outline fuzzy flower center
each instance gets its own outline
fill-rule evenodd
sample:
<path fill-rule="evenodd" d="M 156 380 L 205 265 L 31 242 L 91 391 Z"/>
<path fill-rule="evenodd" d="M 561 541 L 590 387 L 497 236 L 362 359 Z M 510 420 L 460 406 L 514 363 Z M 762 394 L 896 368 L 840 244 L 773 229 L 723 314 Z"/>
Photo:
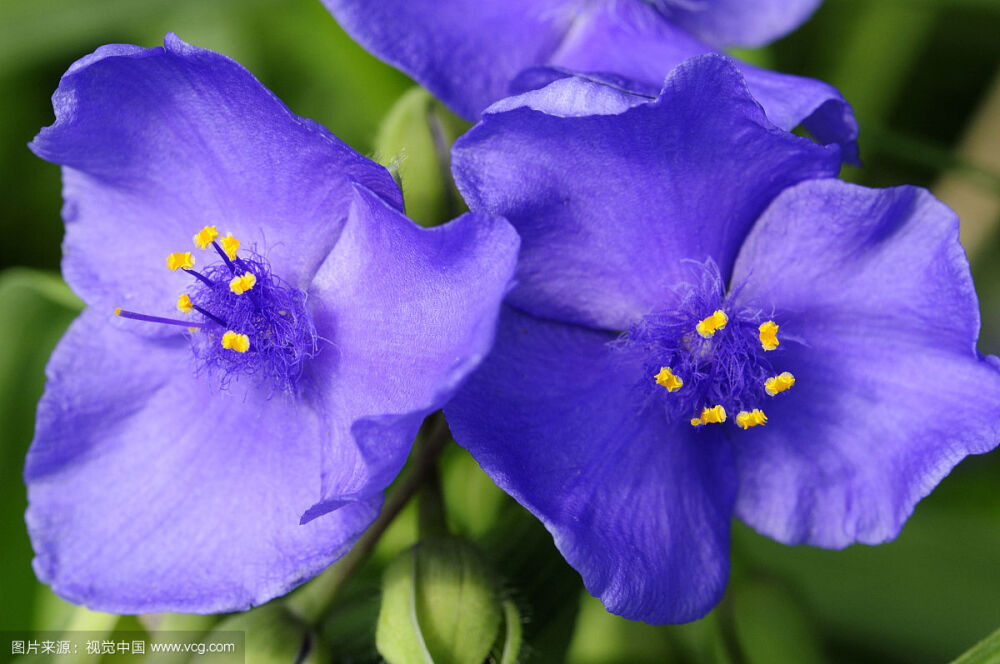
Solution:
<path fill-rule="evenodd" d="M 169 270 L 183 270 L 195 279 L 192 288 L 178 296 L 177 309 L 190 318 L 186 320 L 156 317 L 116 308 L 116 315 L 136 320 L 187 327 L 191 334 L 192 349 L 201 366 L 221 374 L 223 387 L 236 375 L 253 375 L 269 380 L 284 391 L 293 392 L 304 361 L 317 353 L 317 334 L 306 305 L 305 293 L 289 285 L 273 274 L 267 261 L 257 253 L 246 249 L 238 256 L 240 242 L 230 234 L 222 238 L 214 226 L 206 226 L 194 236 L 194 245 L 203 250 L 213 248 L 220 260 L 199 272 L 194 269 L 195 260 L 191 252 L 177 252 L 166 256 Z"/>
<path fill-rule="evenodd" d="M 717 267 L 710 262 L 697 268 L 701 274 L 696 283 L 684 285 L 679 292 L 679 304 L 676 308 L 651 313 L 635 323 L 614 344 L 621 350 L 642 359 L 642 375 L 637 384 L 648 400 L 660 405 L 670 420 L 687 422 L 694 427 L 730 424 L 745 430 L 765 424 L 767 402 L 794 386 L 795 378 L 791 373 L 775 368 L 773 352 L 780 348 L 779 322 L 759 311 L 736 303 L 732 294 L 726 295 Z"/>

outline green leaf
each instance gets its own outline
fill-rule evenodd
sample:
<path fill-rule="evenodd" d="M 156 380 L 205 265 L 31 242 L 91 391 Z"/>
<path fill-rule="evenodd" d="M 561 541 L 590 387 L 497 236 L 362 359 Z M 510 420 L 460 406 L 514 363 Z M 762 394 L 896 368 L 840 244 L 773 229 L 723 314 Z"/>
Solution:
<path fill-rule="evenodd" d="M 1000 664 L 1000 630 L 998 630 L 981 641 L 971 649 L 952 662 L 952 664 Z"/>
<path fill-rule="evenodd" d="M 376 626 L 376 646 L 380 654 L 391 664 L 461 664 L 484 661 L 500 632 L 501 608 L 492 571 L 482 557 L 470 544 L 455 538 L 443 538 L 421 542 L 390 565 L 386 571 L 383 582 L 382 604 Z"/>
<path fill-rule="evenodd" d="M 396 173 L 402 188 L 407 214 L 418 223 L 425 226 L 432 226 L 448 221 L 464 211 L 464 204 L 453 184 L 450 172 L 450 148 L 455 139 L 468 128 L 468 124 L 453 114 L 422 88 L 413 88 L 401 97 L 390 111 L 380 128 L 375 141 L 376 159 Z"/>

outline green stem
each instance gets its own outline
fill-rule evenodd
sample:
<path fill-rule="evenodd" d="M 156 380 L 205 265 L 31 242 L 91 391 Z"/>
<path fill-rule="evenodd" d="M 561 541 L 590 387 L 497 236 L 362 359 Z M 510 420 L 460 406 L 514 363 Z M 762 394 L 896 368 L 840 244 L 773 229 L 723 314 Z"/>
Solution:
<path fill-rule="evenodd" d="M 451 438 L 447 424 L 439 411 L 427 419 L 411 453 L 410 461 L 391 491 L 378 517 L 361 537 L 348 554 L 287 598 L 288 609 L 312 626 L 316 625 L 332 606 L 343 586 L 365 562 L 388 527 L 408 503 L 426 483 L 428 477 L 436 476 L 436 463 L 441 451 Z"/>

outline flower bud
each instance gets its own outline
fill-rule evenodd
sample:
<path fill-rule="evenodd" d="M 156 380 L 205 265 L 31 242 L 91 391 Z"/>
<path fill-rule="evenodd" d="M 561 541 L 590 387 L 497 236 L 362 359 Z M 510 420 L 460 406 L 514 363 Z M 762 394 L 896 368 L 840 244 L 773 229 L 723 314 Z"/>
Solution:
<path fill-rule="evenodd" d="M 375 151 L 378 161 L 389 168 L 399 182 L 406 202 L 407 215 L 423 226 L 432 226 L 450 220 L 465 210 L 459 194 L 452 183 L 450 172 L 450 148 L 454 140 L 468 128 L 468 124 L 450 112 L 427 91 L 419 87 L 410 90 L 399 99 L 383 121 L 375 140 Z"/>
<path fill-rule="evenodd" d="M 514 603 L 501 601 L 493 572 L 487 563 L 471 544 L 455 538 L 442 538 L 423 541 L 400 556 L 387 569 L 383 579 L 382 602 L 376 629 L 376 645 L 379 652 L 390 664 L 425 664 L 431 660 L 436 664 L 459 664 L 484 661 L 491 651 L 503 653 L 503 662 L 513 662 L 520 646 L 520 623 Z M 504 629 L 504 619 L 515 624 Z"/>

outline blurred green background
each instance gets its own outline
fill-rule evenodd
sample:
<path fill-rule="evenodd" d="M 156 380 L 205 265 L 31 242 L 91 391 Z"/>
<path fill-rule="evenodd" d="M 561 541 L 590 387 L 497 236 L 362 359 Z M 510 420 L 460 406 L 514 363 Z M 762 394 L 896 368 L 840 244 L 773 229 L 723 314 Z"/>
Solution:
<path fill-rule="evenodd" d="M 734 663 L 843 662 L 946 663 L 1000 626 L 1000 454 L 967 460 L 920 506 L 897 541 L 880 547 L 855 546 L 842 553 L 777 545 L 734 523 L 733 580 L 724 603 L 704 621 L 681 627 L 652 627 L 615 618 L 580 590 L 579 578 L 560 560 L 544 530 L 491 484 L 464 452 L 452 445 L 441 462 L 450 528 L 480 545 L 525 620 L 523 662 L 730 662 Z M 1 0 L 0 7 L 0 486 L 0 629 L 141 629 L 153 626 L 208 630 L 218 619 L 171 616 L 120 619 L 75 609 L 55 598 L 34 580 L 23 516 L 26 500 L 20 477 L 48 353 L 80 306 L 58 278 L 62 229 L 59 169 L 32 156 L 25 146 L 40 127 L 53 121 L 49 98 L 68 64 L 106 42 L 158 45 L 167 31 L 238 59 L 299 114 L 318 120 L 359 151 L 390 162 L 395 154 L 376 153 L 376 131 L 397 100 L 414 85 L 406 77 L 375 61 L 350 41 L 316 0 Z M 810 23 L 770 48 L 740 55 L 778 69 L 824 79 L 839 87 L 855 108 L 861 125 L 862 169 L 846 169 L 844 177 L 874 187 L 910 183 L 926 186 L 959 212 L 982 303 L 982 352 L 1000 352 L 1000 68 L 1000 0 L 827 0 Z M 379 578 L 386 563 L 415 540 L 414 512 L 408 508 L 341 594 L 319 629 L 336 662 L 379 661 L 373 643 Z M 405 132 L 388 140 L 397 149 L 416 139 Z"/>

